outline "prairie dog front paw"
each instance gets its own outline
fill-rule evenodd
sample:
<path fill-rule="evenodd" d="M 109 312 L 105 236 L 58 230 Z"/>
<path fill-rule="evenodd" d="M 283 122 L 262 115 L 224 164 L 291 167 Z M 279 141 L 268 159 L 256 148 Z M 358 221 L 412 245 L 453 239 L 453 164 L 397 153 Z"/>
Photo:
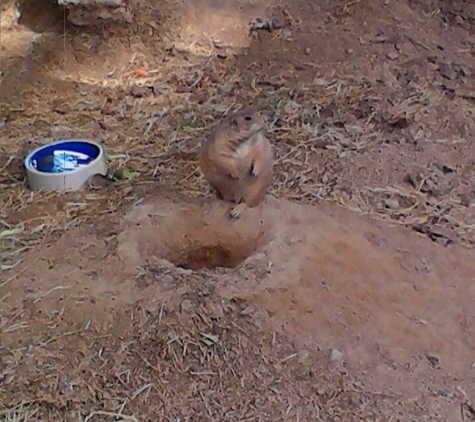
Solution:
<path fill-rule="evenodd" d="M 241 203 L 237 205 L 232 207 L 231 208 L 228 214 L 228 217 L 231 219 L 239 219 L 242 213 L 247 209 L 247 205 L 245 203 Z"/>
<path fill-rule="evenodd" d="M 254 161 L 251 166 L 251 175 L 254 177 L 258 177 L 261 172 L 262 168 L 262 164 L 258 161 Z"/>

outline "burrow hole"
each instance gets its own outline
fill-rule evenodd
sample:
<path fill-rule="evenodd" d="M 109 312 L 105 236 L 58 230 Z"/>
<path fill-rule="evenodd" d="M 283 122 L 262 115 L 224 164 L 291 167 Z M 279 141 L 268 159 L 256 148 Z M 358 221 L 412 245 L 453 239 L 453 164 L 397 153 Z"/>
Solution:
<path fill-rule="evenodd" d="M 201 245 L 194 242 L 181 250 L 173 249 L 169 250 L 163 257 L 172 263 L 177 267 L 196 271 L 205 269 L 224 268 L 235 268 L 240 265 L 243 261 L 254 253 L 256 249 L 256 244 L 250 244 L 252 242 L 220 244 L 209 244 Z"/>

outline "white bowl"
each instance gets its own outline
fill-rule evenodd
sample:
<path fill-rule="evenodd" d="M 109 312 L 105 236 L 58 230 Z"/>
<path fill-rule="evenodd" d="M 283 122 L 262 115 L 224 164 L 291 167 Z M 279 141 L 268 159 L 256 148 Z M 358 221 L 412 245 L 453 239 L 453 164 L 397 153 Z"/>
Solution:
<path fill-rule="evenodd" d="M 47 192 L 58 191 L 56 192 L 76 191 L 81 189 L 90 177 L 99 174 L 105 176 L 107 172 L 105 156 L 103 149 L 99 144 L 88 140 L 74 139 L 68 139 L 44 145 L 34 150 L 25 158 L 24 163 L 26 170 L 29 187 L 33 190 Z"/>

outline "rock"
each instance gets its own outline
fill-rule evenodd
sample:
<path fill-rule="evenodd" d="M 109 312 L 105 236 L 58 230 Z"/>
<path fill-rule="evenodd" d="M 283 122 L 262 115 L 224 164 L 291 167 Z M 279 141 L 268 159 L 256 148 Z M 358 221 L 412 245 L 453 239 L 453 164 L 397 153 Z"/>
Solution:
<path fill-rule="evenodd" d="M 384 204 L 387 208 L 396 210 L 400 208 L 400 205 L 398 200 L 397 199 L 393 199 L 389 198 L 391 199 L 385 199 L 383 202 Z"/>
<path fill-rule="evenodd" d="M 329 360 L 330 363 L 334 363 L 341 360 L 344 354 L 337 349 L 331 349 L 330 353 Z"/>
<path fill-rule="evenodd" d="M 399 54 L 395 52 L 390 52 L 387 54 L 387 58 L 393 61 L 397 59 L 399 56 Z"/>

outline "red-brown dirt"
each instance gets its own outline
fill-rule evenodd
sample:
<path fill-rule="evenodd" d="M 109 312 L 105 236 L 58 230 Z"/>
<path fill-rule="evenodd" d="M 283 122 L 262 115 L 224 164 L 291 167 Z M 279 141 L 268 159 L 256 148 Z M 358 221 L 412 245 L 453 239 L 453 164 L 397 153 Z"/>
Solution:
<path fill-rule="evenodd" d="M 0 325 L 0 420 L 266 421 L 475 421 L 475 362 L 473 164 L 474 45 L 475 9 L 467 2 L 418 1 L 328 2 L 214 2 L 201 0 L 186 4 L 129 2 L 134 23 L 74 28 L 54 6 L 36 21 L 23 1 L 23 16 L 16 27 L 3 10 L 0 151 L 1 230 L 17 229 L 16 235 L 1 236 Z M 275 181 L 266 202 L 234 222 L 225 219 L 226 205 L 212 197 L 197 170 L 197 150 L 212 124 L 230 107 L 253 102 L 275 117 L 269 134 L 277 156 Z M 65 195 L 30 193 L 25 185 L 21 159 L 34 144 L 67 136 L 98 138 L 111 154 L 125 154 L 110 165 L 138 173 L 133 178 L 88 187 L 84 192 Z M 274 30 L 247 31 L 250 23 L 269 21 Z M 43 23 L 53 13 L 58 23 L 47 35 Z M 148 79 L 137 78 L 132 69 L 137 66 L 149 71 Z"/>

